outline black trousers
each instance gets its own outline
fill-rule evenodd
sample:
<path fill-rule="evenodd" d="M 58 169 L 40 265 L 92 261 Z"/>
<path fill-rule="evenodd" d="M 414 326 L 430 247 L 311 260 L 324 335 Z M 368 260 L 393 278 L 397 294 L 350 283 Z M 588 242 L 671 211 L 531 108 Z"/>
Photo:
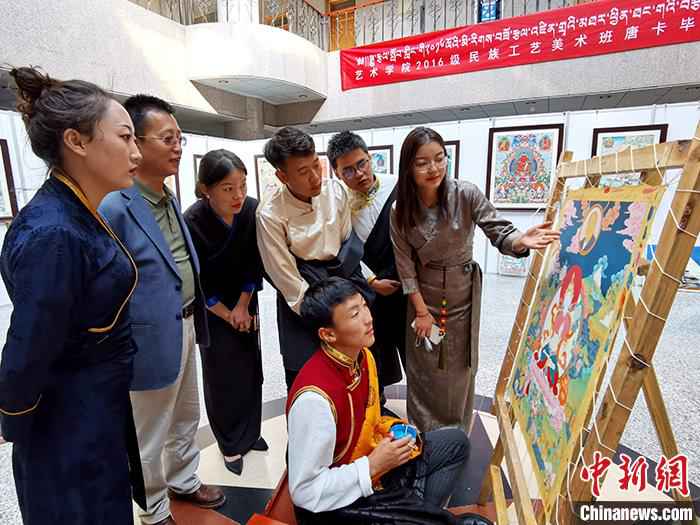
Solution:
<path fill-rule="evenodd" d="M 405 338 L 407 303 L 406 297 L 400 290 L 391 295 L 387 296 L 376 295 L 376 299 L 371 309 L 375 334 L 375 342 L 371 349 L 376 361 L 380 389 L 402 380 L 402 364 L 406 369 L 405 352 Z"/>
<path fill-rule="evenodd" d="M 230 456 L 247 453 L 261 436 L 262 388 L 263 380 L 261 350 L 258 331 L 245 333 L 234 330 L 231 326 L 213 314 L 209 313 L 210 346 L 201 350 L 205 405 L 212 431 L 223 455 Z"/>
<path fill-rule="evenodd" d="M 464 467 L 469 454 L 469 442 L 465 433 L 459 428 L 444 428 L 423 434 L 423 453 L 416 459 L 395 469 L 384 476 L 381 481 L 384 489 L 368 497 L 359 499 L 349 506 L 332 511 L 315 514 L 300 508 L 295 508 L 299 525 L 311 525 L 332 524 L 337 525 L 364 524 L 435 525 L 442 524 L 455 525 L 461 521 L 444 509 L 452 493 L 453 488 Z"/>

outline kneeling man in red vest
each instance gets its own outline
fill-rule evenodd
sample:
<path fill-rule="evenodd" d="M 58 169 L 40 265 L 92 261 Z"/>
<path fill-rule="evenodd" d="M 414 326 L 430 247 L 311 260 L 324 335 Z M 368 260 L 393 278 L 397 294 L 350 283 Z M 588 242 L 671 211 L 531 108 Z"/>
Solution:
<path fill-rule="evenodd" d="M 357 523 L 378 524 L 458 524 L 464 522 L 444 510 L 469 452 L 468 438 L 460 428 L 446 428 L 416 435 L 412 427 L 399 419 L 381 415 L 377 373 L 374 358 L 368 349 L 374 342 L 372 317 L 363 297 L 350 281 L 335 277 L 314 283 L 306 292 L 301 308 L 301 316 L 316 329 L 320 340 L 320 347 L 301 370 L 290 391 L 287 404 L 289 489 L 300 525 Z M 395 440 L 396 433 L 409 434 Z"/>

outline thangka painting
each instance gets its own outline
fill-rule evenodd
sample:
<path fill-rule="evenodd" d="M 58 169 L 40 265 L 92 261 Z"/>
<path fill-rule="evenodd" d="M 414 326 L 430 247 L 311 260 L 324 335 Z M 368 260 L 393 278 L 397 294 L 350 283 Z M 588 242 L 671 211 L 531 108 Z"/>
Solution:
<path fill-rule="evenodd" d="M 447 178 L 458 178 L 459 159 L 460 147 L 460 141 L 445 141 L 445 147 L 447 154 L 448 159 L 447 170 Z"/>
<path fill-rule="evenodd" d="M 176 197 L 179 203 L 181 203 L 180 188 L 179 182 L 179 178 L 178 174 L 174 174 L 164 179 L 165 184 Z"/>
<path fill-rule="evenodd" d="M 624 305 L 651 230 L 653 217 L 664 190 L 655 186 L 639 185 L 619 188 L 591 188 L 572 191 L 566 196 L 557 220 L 561 236 L 560 241 L 551 245 L 546 252 L 523 337 L 520 342 L 508 390 L 513 409 L 526 440 L 547 516 L 553 507 L 566 475 L 567 464 L 579 439 L 603 365 L 612 348 L 623 315 Z"/>
<path fill-rule="evenodd" d="M 393 148 L 392 144 L 387 146 L 374 146 L 368 148 L 372 163 L 373 173 L 378 174 L 393 174 Z"/>
<path fill-rule="evenodd" d="M 498 274 L 506 276 L 523 277 L 527 275 L 531 260 L 530 259 L 531 256 L 518 258 L 498 253 Z"/>
<path fill-rule="evenodd" d="M 629 148 L 637 149 L 666 141 L 668 124 L 657 124 L 659 125 L 637 126 L 606 128 L 597 128 L 593 129 L 592 156 L 618 153 Z M 627 174 L 620 176 L 602 176 L 600 185 L 613 186 L 619 186 L 637 184 L 639 180 L 639 174 Z"/>
<path fill-rule="evenodd" d="M 276 170 L 267 160 L 263 155 L 254 155 L 257 190 L 257 199 L 262 202 L 271 196 L 277 188 L 281 187 L 282 183 L 275 174 Z M 322 174 L 322 178 L 325 179 L 329 176 L 330 170 L 330 163 L 328 157 L 322 152 L 317 154 L 321 164 Z"/>
<path fill-rule="evenodd" d="M 194 175 L 195 187 L 198 183 L 199 178 L 198 176 L 199 168 L 203 155 L 199 154 L 195 154 L 193 155 L 194 167 Z"/>
<path fill-rule="evenodd" d="M 281 183 L 275 174 L 276 170 L 273 165 L 268 162 L 264 155 L 254 155 L 255 164 L 255 168 L 257 191 L 257 198 L 261 203 L 274 192 L 279 187 L 281 187 Z"/>
<path fill-rule="evenodd" d="M 562 150 L 563 124 L 524 127 L 491 128 L 489 138 L 489 151 L 487 169 L 487 197 L 498 209 L 536 209 L 547 205 L 550 193 L 550 188 L 557 166 L 557 162 Z"/>

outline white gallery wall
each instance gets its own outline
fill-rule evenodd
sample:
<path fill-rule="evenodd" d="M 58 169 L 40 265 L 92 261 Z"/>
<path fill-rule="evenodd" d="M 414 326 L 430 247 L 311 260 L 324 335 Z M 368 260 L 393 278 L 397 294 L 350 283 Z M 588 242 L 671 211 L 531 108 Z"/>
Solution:
<path fill-rule="evenodd" d="M 485 192 L 489 130 L 493 127 L 526 126 L 541 124 L 564 124 L 564 149 L 573 151 L 575 160 L 591 157 L 593 128 L 657 124 L 668 124 L 668 141 L 692 138 L 700 118 L 700 103 L 693 103 L 621 109 L 496 118 L 428 124 L 441 134 L 445 140 L 460 140 L 458 175 L 460 179 L 469 181 Z M 228 149 L 240 156 L 248 169 L 248 186 L 250 195 L 257 196 L 254 156 L 262 153 L 265 140 L 241 141 L 191 134 L 186 134 L 188 142 L 183 152 L 179 175 L 181 204 L 184 210 L 195 201 L 195 183 L 194 155 L 203 155 L 208 151 L 221 148 Z M 41 161 L 33 155 L 21 119 L 17 113 L 0 110 L 0 138 L 8 141 L 18 204 L 21 209 L 45 180 L 46 170 Z M 393 145 L 393 171 L 397 173 L 401 145 L 412 126 L 357 131 L 370 146 Z M 497 252 L 479 231 L 475 239 L 474 258 L 490 273 L 497 273 Z M 503 215 L 522 230 L 541 221 L 541 213 L 534 211 L 503 211 Z M 654 225 L 651 243 L 655 245 L 666 215 L 672 192 L 668 190 Z M 332 134 L 314 135 L 318 152 L 324 151 Z M 0 305 L 10 304 L 3 286 L 0 290 Z M 667 181 L 673 182 L 679 173 L 667 173 Z M 7 225 L 2 225 L 0 236 L 4 236 Z"/>

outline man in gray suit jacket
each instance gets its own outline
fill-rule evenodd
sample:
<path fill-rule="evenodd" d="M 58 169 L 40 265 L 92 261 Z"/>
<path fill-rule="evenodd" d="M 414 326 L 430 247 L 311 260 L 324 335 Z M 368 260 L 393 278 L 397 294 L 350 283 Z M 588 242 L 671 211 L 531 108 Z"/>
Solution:
<path fill-rule="evenodd" d="M 216 508 L 224 503 L 225 497 L 219 488 L 202 484 L 196 473 L 199 462 L 199 451 L 195 443 L 199 419 L 199 404 L 195 357 L 196 343 L 207 347 L 209 338 L 204 299 L 199 279 L 199 262 L 176 198 L 163 182 L 167 177 L 177 173 L 184 141 L 170 105 L 160 99 L 145 95 L 137 95 L 127 100 L 124 105 L 132 118 L 143 159 L 136 171 L 135 184 L 129 189 L 112 193 L 105 198 L 99 210 L 129 250 L 138 267 L 139 275 L 138 284 L 130 304 L 133 336 L 137 349 L 131 395 L 146 488 L 147 508 L 140 516 L 143 525 L 174 525 L 169 506 L 169 497 L 186 500 L 204 508 Z"/>

